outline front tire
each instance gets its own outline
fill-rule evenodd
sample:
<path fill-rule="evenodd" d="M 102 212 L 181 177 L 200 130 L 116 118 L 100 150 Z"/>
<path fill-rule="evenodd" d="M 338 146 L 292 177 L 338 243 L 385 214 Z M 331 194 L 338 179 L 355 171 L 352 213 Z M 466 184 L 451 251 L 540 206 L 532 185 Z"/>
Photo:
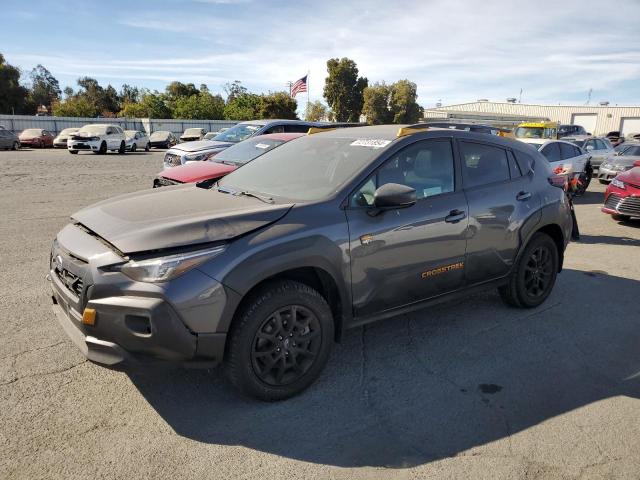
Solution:
<path fill-rule="evenodd" d="M 135 152 L 137 148 L 137 145 L 135 144 L 133 144 L 131 148 L 131 152 Z"/>
<path fill-rule="evenodd" d="M 550 236 L 542 232 L 537 232 L 528 243 L 513 272 L 510 276 L 508 284 L 499 288 L 500 295 L 504 302 L 511 306 L 522 308 L 535 308 L 544 302 L 551 292 L 555 283 L 558 271 L 559 261 L 559 254 L 556 244 Z"/>
<path fill-rule="evenodd" d="M 317 291 L 302 283 L 287 280 L 266 284 L 248 298 L 232 325 L 229 336 L 225 362 L 225 373 L 230 382 L 244 394 L 265 401 L 274 401 L 286 399 L 302 392 L 318 378 L 328 360 L 334 337 L 334 324 L 331 311 L 325 299 Z"/>
<path fill-rule="evenodd" d="M 122 155 L 123 154 L 125 154 L 126 150 L 126 146 L 124 141 L 122 141 L 118 150 L 118 153 Z"/>
<path fill-rule="evenodd" d="M 100 155 L 103 155 L 107 153 L 107 145 L 105 141 L 104 140 L 101 144 L 99 149 L 96 153 Z"/>
<path fill-rule="evenodd" d="M 617 221 L 625 222 L 629 221 L 631 217 L 627 215 L 616 214 L 612 214 L 612 219 L 616 220 Z"/>
<path fill-rule="evenodd" d="M 12 146 L 12 150 L 17 151 L 20 147 L 20 146 L 19 142 L 14 142 Z"/>
<path fill-rule="evenodd" d="M 78 151 L 76 150 L 69 150 L 69 153 L 74 154 L 78 154 Z"/>
<path fill-rule="evenodd" d="M 609 183 L 609 181 L 601 179 L 599 179 L 599 183 L 604 185 L 608 185 Z"/>

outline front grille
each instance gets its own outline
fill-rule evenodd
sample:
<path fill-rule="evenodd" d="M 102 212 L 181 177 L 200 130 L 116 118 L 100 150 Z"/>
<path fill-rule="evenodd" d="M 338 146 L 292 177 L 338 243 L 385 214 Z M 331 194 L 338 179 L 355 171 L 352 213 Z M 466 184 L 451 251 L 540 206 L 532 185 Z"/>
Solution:
<path fill-rule="evenodd" d="M 167 153 L 164 158 L 164 163 L 171 166 L 180 166 L 181 164 L 181 157 L 178 155 Z"/>
<path fill-rule="evenodd" d="M 164 186 L 168 186 L 177 185 L 181 183 L 181 182 L 176 181 L 172 180 L 162 177 L 157 177 L 154 181 L 153 187 L 156 188 Z"/>
<path fill-rule="evenodd" d="M 634 196 L 621 197 L 621 196 L 614 194 L 610 194 L 605 203 L 605 207 L 616 211 L 622 214 L 633 216 L 640 216 L 640 197 Z"/>
<path fill-rule="evenodd" d="M 83 292 L 84 286 L 83 280 L 78 276 L 74 274 L 63 268 L 56 266 L 54 269 L 55 274 L 67 289 L 77 297 L 81 298 Z"/>

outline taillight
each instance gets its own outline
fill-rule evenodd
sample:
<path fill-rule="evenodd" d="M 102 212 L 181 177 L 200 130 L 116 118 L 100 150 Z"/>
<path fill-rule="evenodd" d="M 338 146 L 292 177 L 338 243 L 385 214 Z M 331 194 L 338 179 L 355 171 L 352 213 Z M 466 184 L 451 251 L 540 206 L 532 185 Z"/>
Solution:
<path fill-rule="evenodd" d="M 548 176 L 548 181 L 552 186 L 560 188 L 566 191 L 568 187 L 566 175 L 553 175 L 549 177 Z M 555 170 L 554 168 L 554 174 L 556 169 L 558 168 L 562 168 L 558 166 Z"/>
<path fill-rule="evenodd" d="M 557 175 L 564 173 L 564 169 L 563 166 L 558 166 L 553 169 L 553 173 Z"/>

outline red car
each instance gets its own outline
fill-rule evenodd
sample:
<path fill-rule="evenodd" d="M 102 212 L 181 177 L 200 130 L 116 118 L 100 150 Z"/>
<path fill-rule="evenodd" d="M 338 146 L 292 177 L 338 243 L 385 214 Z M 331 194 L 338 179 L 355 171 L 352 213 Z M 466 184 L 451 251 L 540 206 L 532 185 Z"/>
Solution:
<path fill-rule="evenodd" d="M 602 209 L 604 213 L 611 214 L 614 219 L 624 221 L 628 220 L 632 217 L 640 217 L 640 159 L 634 162 L 634 168 L 619 174 L 609 184 L 605 193 L 605 200 Z"/>
<path fill-rule="evenodd" d="M 53 147 L 54 135 L 46 130 L 33 128 L 31 129 L 26 129 L 21 132 L 19 136 L 20 144 L 22 146 L 27 146 L 41 148 L 49 147 Z"/>
<path fill-rule="evenodd" d="M 160 172 L 154 180 L 153 187 L 157 187 L 188 183 L 199 183 L 205 181 L 214 182 L 248 162 L 285 143 L 305 135 L 305 133 L 277 133 L 252 137 L 223 150 L 210 160 L 206 161 L 195 161 Z"/>

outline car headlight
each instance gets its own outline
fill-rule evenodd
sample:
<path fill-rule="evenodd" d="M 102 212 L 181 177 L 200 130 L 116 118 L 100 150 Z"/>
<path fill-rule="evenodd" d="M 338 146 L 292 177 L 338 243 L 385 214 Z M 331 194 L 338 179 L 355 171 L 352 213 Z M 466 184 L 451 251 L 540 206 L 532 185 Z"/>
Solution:
<path fill-rule="evenodd" d="M 185 161 L 203 161 L 207 160 L 215 155 L 218 152 L 205 152 L 207 153 L 202 153 L 186 155 L 184 156 Z"/>
<path fill-rule="evenodd" d="M 225 246 L 221 245 L 213 248 L 137 261 L 132 260 L 123 264 L 111 266 L 108 271 L 117 271 L 122 273 L 135 281 L 154 283 L 169 281 L 185 273 L 191 269 L 217 256 L 225 250 Z"/>
<path fill-rule="evenodd" d="M 610 184 L 616 187 L 621 189 L 625 189 L 625 183 L 621 181 L 616 178 L 615 178 L 613 179 L 612 179 Z"/>

